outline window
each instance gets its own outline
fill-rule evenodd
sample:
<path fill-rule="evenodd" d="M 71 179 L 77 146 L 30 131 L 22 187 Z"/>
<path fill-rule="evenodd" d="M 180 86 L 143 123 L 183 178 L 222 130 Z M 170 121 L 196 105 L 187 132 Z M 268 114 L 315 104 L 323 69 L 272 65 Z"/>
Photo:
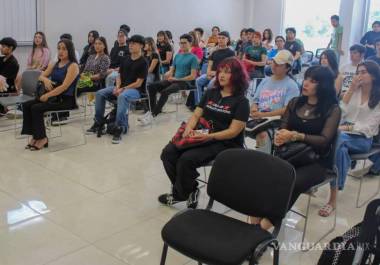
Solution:
<path fill-rule="evenodd" d="M 304 44 L 305 50 L 313 51 L 314 52 L 319 48 L 326 48 L 331 37 L 332 29 L 330 21 L 330 17 L 335 14 L 339 14 L 340 4 L 340 0 L 320 0 L 316 1 L 294 0 L 285 0 L 284 21 L 283 26 L 284 24 L 283 33 L 285 37 L 285 29 L 288 27 L 292 27 L 296 28 L 297 32 L 296 38 L 301 40 Z M 380 0 L 375 0 L 379 2 Z"/>
<path fill-rule="evenodd" d="M 367 31 L 371 31 L 372 29 L 372 23 L 377 20 L 380 21 L 380 0 L 370 0 L 369 11 L 368 16 L 368 20 Z"/>

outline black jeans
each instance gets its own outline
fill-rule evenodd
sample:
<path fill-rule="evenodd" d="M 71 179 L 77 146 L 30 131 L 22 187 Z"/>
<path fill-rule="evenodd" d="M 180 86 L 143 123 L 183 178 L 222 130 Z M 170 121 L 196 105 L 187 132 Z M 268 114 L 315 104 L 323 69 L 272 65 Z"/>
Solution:
<path fill-rule="evenodd" d="M 42 102 L 37 100 L 33 100 L 26 102 L 22 104 L 23 116 L 23 125 L 21 134 L 32 135 L 35 140 L 38 140 L 46 138 L 46 134 L 44 120 L 44 113 L 48 111 L 59 110 L 65 110 L 74 109 L 76 106 L 75 97 L 69 96 L 62 96 L 58 103 Z"/>
<path fill-rule="evenodd" d="M 198 183 L 196 179 L 199 175 L 196 169 L 204 165 L 205 165 L 215 159 L 218 154 L 223 151 L 230 148 L 239 148 L 239 146 L 231 146 L 222 141 L 218 141 L 201 146 L 179 151 L 174 144 L 170 143 L 164 148 L 161 155 L 161 159 L 165 170 L 173 186 L 173 195 L 179 199 L 186 200 L 192 192 L 196 190 Z"/>
<path fill-rule="evenodd" d="M 181 90 L 185 90 L 190 89 L 189 83 L 185 81 L 178 81 L 172 82 L 165 80 L 161 81 L 155 82 L 149 85 L 148 88 L 150 98 L 150 102 L 152 110 L 152 114 L 153 116 L 157 116 L 161 112 L 163 107 L 167 101 L 170 94 L 175 93 Z M 159 99 L 157 103 L 156 101 L 156 96 L 158 92 L 161 94 Z"/>

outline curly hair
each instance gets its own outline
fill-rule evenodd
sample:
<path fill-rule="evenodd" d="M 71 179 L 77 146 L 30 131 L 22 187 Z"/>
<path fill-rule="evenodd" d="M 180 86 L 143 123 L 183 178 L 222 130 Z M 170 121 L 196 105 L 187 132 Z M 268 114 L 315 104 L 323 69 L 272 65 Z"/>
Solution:
<path fill-rule="evenodd" d="M 228 57 L 230 58 L 226 58 L 221 62 L 219 63 L 216 74 L 215 87 L 217 89 L 221 90 L 224 88 L 220 85 L 219 80 L 219 75 L 221 71 L 221 70 L 226 68 L 229 69 L 232 75 L 231 76 L 230 82 L 232 86 L 233 90 L 233 95 L 245 95 L 248 88 L 249 83 L 248 82 L 248 75 L 245 69 L 240 60 L 239 60 L 235 57 Z"/>

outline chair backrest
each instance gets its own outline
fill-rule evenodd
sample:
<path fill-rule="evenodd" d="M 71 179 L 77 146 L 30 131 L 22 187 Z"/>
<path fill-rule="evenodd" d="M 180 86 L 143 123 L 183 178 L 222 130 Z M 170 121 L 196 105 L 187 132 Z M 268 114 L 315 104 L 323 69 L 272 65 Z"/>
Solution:
<path fill-rule="evenodd" d="M 41 71 L 39 70 L 27 70 L 22 73 L 22 80 L 21 87 L 24 95 L 33 96 L 35 94 L 39 76 L 41 75 Z"/>
<path fill-rule="evenodd" d="M 281 159 L 265 153 L 253 150 L 235 149 L 230 149 L 223 152 L 217 156 L 212 168 L 209 179 L 207 191 L 210 197 L 234 210 L 246 215 L 264 217 L 275 219 L 282 219 L 286 215 L 295 180 L 295 170 L 289 163 Z"/>
<path fill-rule="evenodd" d="M 324 50 L 326 50 L 326 48 L 319 48 L 317 49 L 316 50 L 315 57 L 319 59 Z"/>
<path fill-rule="evenodd" d="M 312 62 L 314 57 L 314 53 L 311 51 L 305 51 L 302 55 L 301 59 L 303 64 L 308 64 Z"/>

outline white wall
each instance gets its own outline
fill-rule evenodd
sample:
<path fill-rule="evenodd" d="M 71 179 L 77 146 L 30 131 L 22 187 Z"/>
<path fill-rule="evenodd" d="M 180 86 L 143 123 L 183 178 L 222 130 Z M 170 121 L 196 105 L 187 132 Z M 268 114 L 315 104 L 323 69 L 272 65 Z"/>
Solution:
<path fill-rule="evenodd" d="M 209 33 L 213 25 L 219 25 L 223 30 L 227 30 L 236 37 L 244 24 L 245 0 L 205 0 L 198 4 L 192 1 L 182 0 L 162 0 L 158 1 L 150 0 L 112 0 L 108 1 L 100 0 L 47 0 L 45 4 L 44 30 L 48 37 L 50 46 L 55 46 L 56 41 L 61 33 L 66 32 L 70 32 L 73 36 L 77 49 L 81 50 L 86 43 L 87 35 L 88 31 L 95 29 L 99 31 L 101 35 L 105 36 L 110 44 L 116 39 L 117 30 L 121 24 L 128 24 L 131 28 L 131 34 L 137 33 L 147 36 L 151 36 L 155 37 L 157 32 L 162 29 L 170 29 L 175 37 L 174 41 L 178 42 L 178 36 L 198 26 L 203 27 Z"/>
<path fill-rule="evenodd" d="M 254 0 L 253 9 L 253 16 L 252 27 L 256 30 L 261 32 L 267 28 L 271 28 L 275 36 L 278 35 L 283 35 L 282 28 L 283 14 L 283 10 L 284 0 Z"/>

